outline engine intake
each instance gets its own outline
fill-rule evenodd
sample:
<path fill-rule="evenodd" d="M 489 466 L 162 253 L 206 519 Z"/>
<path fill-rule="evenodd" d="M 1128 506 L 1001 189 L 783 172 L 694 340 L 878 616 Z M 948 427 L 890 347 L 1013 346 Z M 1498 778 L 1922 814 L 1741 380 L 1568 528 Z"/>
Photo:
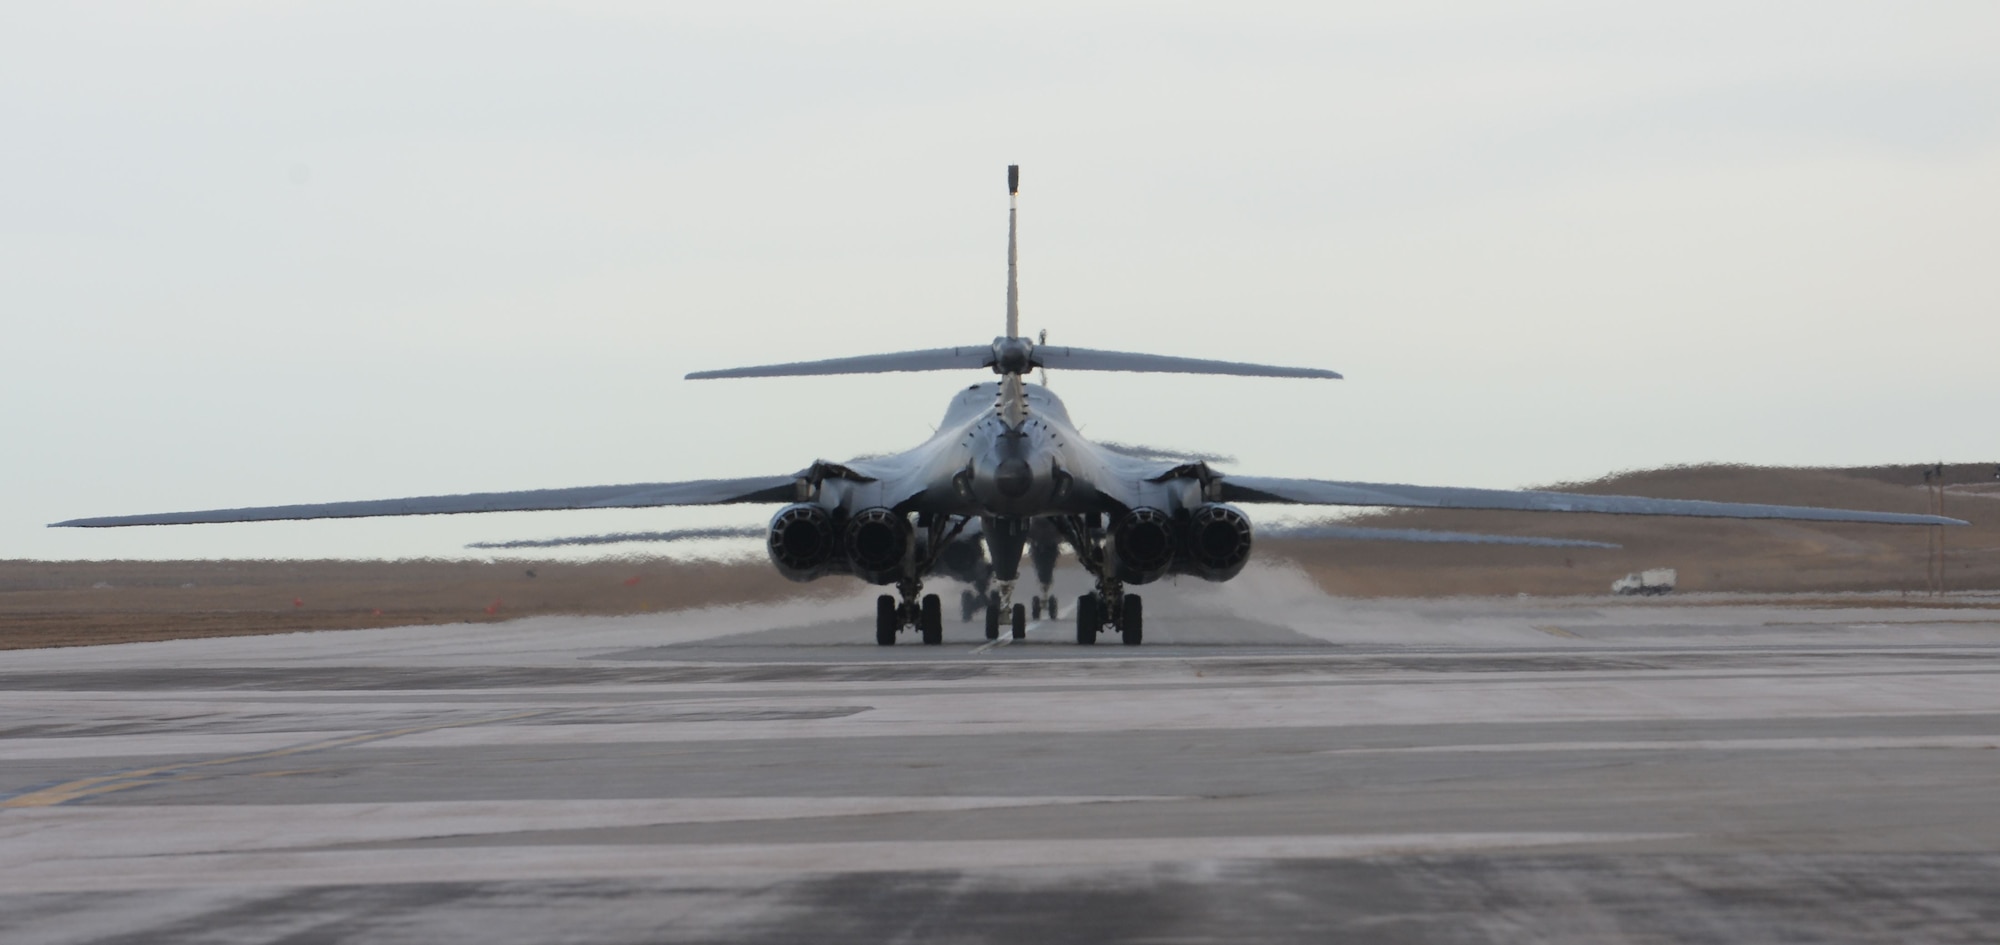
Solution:
<path fill-rule="evenodd" d="M 837 550 L 831 516 L 825 509 L 809 504 L 794 504 L 780 509 L 772 519 L 767 540 L 767 550 L 776 569 L 787 579 L 800 582 L 811 581 L 835 570 Z"/>
<path fill-rule="evenodd" d="M 1176 552 L 1175 528 L 1167 514 L 1157 509 L 1143 507 L 1132 509 L 1112 526 L 1106 544 L 1106 553 L 1119 580 L 1132 584 L 1147 584 L 1161 577 L 1173 563 Z"/>
<path fill-rule="evenodd" d="M 1194 574 L 1208 581 L 1227 581 L 1242 571 L 1250 556 L 1252 541 L 1252 526 L 1246 515 L 1234 506 L 1216 503 L 1203 505 L 1192 511 L 1187 531 L 1186 552 Z"/>
<path fill-rule="evenodd" d="M 848 560 L 855 574 L 867 582 L 875 584 L 890 584 L 902 577 L 906 559 L 915 546 L 915 534 L 907 516 L 898 514 L 887 508 L 877 507 L 860 510 L 851 516 L 845 529 L 845 549 Z"/>

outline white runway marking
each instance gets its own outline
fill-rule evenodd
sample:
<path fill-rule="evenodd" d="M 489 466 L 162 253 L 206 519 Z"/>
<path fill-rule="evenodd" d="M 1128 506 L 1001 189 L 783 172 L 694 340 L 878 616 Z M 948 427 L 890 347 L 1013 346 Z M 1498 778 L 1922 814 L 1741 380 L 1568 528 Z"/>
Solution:
<path fill-rule="evenodd" d="M 1352 858 L 1668 840 L 1686 835 L 1669 833 L 1501 832 L 1118 839 L 1036 839 L 993 841 L 879 841 L 779 844 L 699 844 L 438 848 L 391 850 L 240 853 L 96 858 L 50 862 L 0 869 L 0 880 L 11 893 L 216 887 L 267 887 L 532 880 L 543 881 L 617 877 L 889 872 L 923 870 L 989 870 L 1024 867 L 1083 867 L 1162 862 Z"/>

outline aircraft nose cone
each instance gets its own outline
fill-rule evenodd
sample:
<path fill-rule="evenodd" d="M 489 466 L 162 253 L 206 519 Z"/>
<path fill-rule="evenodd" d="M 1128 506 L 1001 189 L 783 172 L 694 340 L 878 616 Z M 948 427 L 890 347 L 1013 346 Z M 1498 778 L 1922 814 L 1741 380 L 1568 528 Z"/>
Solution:
<path fill-rule="evenodd" d="M 1033 474 L 1031 468 L 1025 460 L 1014 458 L 1003 461 L 998 467 L 995 474 L 995 483 L 1001 494 L 1010 498 L 1018 498 L 1028 493 L 1033 486 Z"/>

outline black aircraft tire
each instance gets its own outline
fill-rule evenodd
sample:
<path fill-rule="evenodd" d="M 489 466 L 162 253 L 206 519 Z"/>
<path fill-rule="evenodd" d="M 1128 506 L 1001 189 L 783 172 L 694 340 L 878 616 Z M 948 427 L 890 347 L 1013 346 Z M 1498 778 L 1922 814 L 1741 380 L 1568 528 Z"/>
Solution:
<path fill-rule="evenodd" d="M 1012 639 L 1017 641 L 1025 639 L 1025 632 L 1027 620 L 1027 609 L 1025 605 L 1015 604 L 1012 609 L 1011 632 Z"/>
<path fill-rule="evenodd" d="M 1135 594 L 1127 594 L 1124 599 L 1120 623 L 1123 645 L 1136 646 L 1143 642 L 1143 614 L 1141 598 Z"/>
<path fill-rule="evenodd" d="M 942 627 L 941 602 L 938 595 L 933 594 L 922 597 L 921 607 L 920 626 L 922 641 L 925 645 L 939 645 L 942 641 Z"/>
<path fill-rule="evenodd" d="M 1043 601 L 1040 597 L 1031 598 L 1031 616 L 1035 619 L 1039 620 L 1041 618 Z"/>
<path fill-rule="evenodd" d="M 961 621 L 970 623 L 974 615 L 980 608 L 980 598 L 971 589 L 962 590 L 960 602 L 961 606 Z"/>
<path fill-rule="evenodd" d="M 1058 619 L 1058 613 L 1057 604 L 1058 598 L 1052 594 L 1047 598 L 1046 612 L 1047 616 L 1050 620 L 1054 620 Z"/>
<path fill-rule="evenodd" d="M 997 600 L 989 602 L 985 615 L 985 638 L 990 641 L 998 639 L 1000 626 L 1000 615 Z"/>
<path fill-rule="evenodd" d="M 882 646 L 893 646 L 896 642 L 896 637 L 899 630 L 900 616 L 895 598 L 889 595 L 879 595 L 877 601 L 876 628 L 876 643 Z"/>
<path fill-rule="evenodd" d="M 1101 625 L 1093 595 L 1083 595 L 1078 598 L 1075 612 L 1076 626 L 1076 642 L 1080 645 L 1094 645 Z"/>

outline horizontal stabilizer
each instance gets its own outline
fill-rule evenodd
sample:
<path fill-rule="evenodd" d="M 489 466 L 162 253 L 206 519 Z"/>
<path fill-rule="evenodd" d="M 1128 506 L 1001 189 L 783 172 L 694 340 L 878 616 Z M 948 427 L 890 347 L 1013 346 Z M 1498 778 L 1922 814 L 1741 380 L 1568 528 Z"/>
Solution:
<path fill-rule="evenodd" d="M 991 369 L 1001 373 L 1025 373 L 1035 368 L 1066 370 L 1197 374 L 1268 377 L 1341 379 L 1341 375 L 1330 370 L 1279 366 L 1068 347 L 1037 346 L 1023 338 L 1004 338 L 989 346 L 942 348 L 696 372 L 686 375 L 687 380 L 886 373 L 962 369 Z"/>
<path fill-rule="evenodd" d="M 55 523 L 49 527 L 110 527 L 447 514 L 508 511 L 534 511 L 753 503 L 779 503 L 793 501 L 796 476 L 770 476 L 751 478 L 605 486 L 245 508 L 76 519 Z"/>
<path fill-rule="evenodd" d="M 1573 548 L 1618 549 L 1620 545 L 1597 541 L 1527 536 L 1511 536 L 1412 529 L 1389 529 L 1319 524 L 1270 527 L 1259 529 L 1258 536 L 1279 539 L 1381 541 L 1428 543 L 1481 544 Z"/>
<path fill-rule="evenodd" d="M 1033 355 L 1036 365 L 1054 370 L 1073 370 L 1299 378 L 1341 379 L 1342 375 L 1331 370 L 1279 366 L 1068 347 L 1044 346 L 1035 349 Z"/>
<path fill-rule="evenodd" d="M 595 546 L 630 543 L 658 543 L 697 540 L 760 538 L 767 534 L 766 526 L 691 528 L 649 532 L 630 532 L 536 540 L 520 540 L 470 543 L 465 547 L 474 549 L 531 549 L 578 546 Z"/>
<path fill-rule="evenodd" d="M 929 349 L 802 362 L 796 362 L 689 373 L 686 380 L 883 373 L 986 368 L 994 362 L 991 346 Z"/>
<path fill-rule="evenodd" d="M 1226 476 L 1220 480 L 1222 500 L 1235 502 L 1384 507 L 1505 510 L 1752 519 L 1773 519 L 1910 525 L 1965 525 L 1964 521 L 1940 516 L 1795 506 L 1528 491 L 1518 491 L 1240 476 Z"/>

